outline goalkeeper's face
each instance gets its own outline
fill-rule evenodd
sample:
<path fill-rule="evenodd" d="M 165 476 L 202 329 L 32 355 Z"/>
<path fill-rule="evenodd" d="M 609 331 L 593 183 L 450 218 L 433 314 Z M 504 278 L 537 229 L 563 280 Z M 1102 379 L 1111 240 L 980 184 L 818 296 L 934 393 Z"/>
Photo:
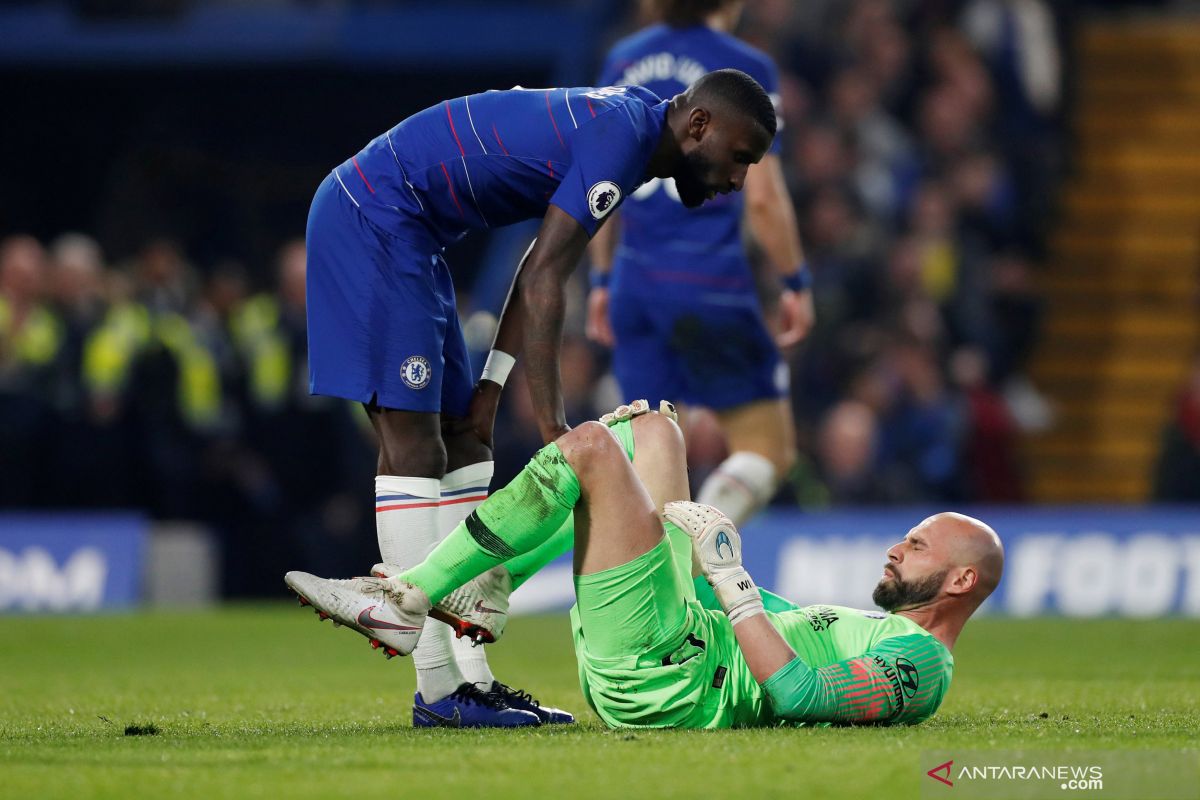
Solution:
<path fill-rule="evenodd" d="M 928 518 L 908 532 L 903 540 L 889 548 L 883 574 L 873 593 L 875 604 L 888 611 L 899 611 L 927 604 L 944 597 L 969 600 L 972 609 L 982 602 L 998 583 L 1003 569 L 1003 548 L 994 531 L 981 521 L 954 512 L 944 512 Z"/>
<path fill-rule="evenodd" d="M 894 612 L 925 604 L 938 596 L 950 570 L 943 544 L 930 520 L 926 520 L 908 532 L 904 540 L 889 548 L 883 574 L 873 593 L 872 599 L 881 609 Z"/>

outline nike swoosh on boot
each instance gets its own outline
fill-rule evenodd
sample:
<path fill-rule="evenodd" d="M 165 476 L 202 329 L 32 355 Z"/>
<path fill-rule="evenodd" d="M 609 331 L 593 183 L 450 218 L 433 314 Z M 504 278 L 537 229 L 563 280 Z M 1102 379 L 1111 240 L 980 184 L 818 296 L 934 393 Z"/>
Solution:
<path fill-rule="evenodd" d="M 407 631 L 413 631 L 422 630 L 422 627 L 405 626 L 396 624 L 381 620 L 377 620 L 371 615 L 371 611 L 379 606 L 372 606 L 361 611 L 357 617 L 357 621 L 362 627 L 373 629 Z"/>
<path fill-rule="evenodd" d="M 417 706 L 414 711 L 426 717 L 427 721 L 441 727 L 461 727 L 461 714 L 460 709 L 455 708 L 453 715 L 448 717 L 440 715 L 426 707 L 421 707 Z"/>

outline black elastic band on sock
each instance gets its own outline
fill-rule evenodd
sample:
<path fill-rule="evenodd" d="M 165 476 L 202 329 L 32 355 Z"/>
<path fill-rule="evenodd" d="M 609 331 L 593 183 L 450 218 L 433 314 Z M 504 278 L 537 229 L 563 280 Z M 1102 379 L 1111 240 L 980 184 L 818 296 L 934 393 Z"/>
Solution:
<path fill-rule="evenodd" d="M 498 536 L 484 523 L 480 519 L 476 513 L 472 512 L 465 521 L 468 532 L 480 547 L 495 557 L 506 560 L 515 556 L 516 552 L 511 546 Z"/>

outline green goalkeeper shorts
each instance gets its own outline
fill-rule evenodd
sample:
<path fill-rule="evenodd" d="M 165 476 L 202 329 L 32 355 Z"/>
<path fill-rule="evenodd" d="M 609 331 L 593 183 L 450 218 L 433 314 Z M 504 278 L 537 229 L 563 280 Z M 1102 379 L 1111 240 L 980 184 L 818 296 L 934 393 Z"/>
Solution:
<path fill-rule="evenodd" d="M 766 712 L 764 697 L 740 654 L 732 630 L 723 612 L 705 610 L 697 600 L 691 573 L 691 543 L 686 534 L 668 523 L 663 539 L 651 550 L 625 564 L 596 573 L 574 576 L 576 604 L 570 611 L 582 691 L 595 712 L 611 727 L 672 727 L 705 728 L 760 724 Z M 632 425 L 627 420 L 610 427 L 631 461 L 635 452 Z"/>
<path fill-rule="evenodd" d="M 570 612 L 581 685 L 586 699 L 603 721 L 611 727 L 655 727 L 714 728 L 761 724 L 767 713 L 764 698 L 739 651 L 731 627 L 722 612 L 702 609 L 690 590 L 690 549 L 682 570 L 666 535 L 656 547 L 626 564 L 592 574 L 575 576 L 576 606 Z"/>

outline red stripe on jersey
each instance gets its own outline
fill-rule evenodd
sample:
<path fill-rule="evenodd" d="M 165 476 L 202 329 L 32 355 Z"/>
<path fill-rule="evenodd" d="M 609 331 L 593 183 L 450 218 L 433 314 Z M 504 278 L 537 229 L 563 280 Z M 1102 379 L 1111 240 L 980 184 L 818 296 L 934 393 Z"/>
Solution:
<path fill-rule="evenodd" d="M 452 199 L 461 217 L 465 218 L 465 215 L 455 193 L 453 185 L 444 162 L 439 162 L 445 178 Z"/>
<path fill-rule="evenodd" d="M 549 175 L 552 179 L 555 178 L 555 173 L 553 169 L 551 161 L 546 161 L 549 172 Z"/>
<path fill-rule="evenodd" d="M 495 125 L 493 125 L 493 134 L 504 155 L 508 156 L 509 154 L 502 142 L 499 135 Z"/>
<path fill-rule="evenodd" d="M 358 163 L 355 156 L 352 156 L 352 162 L 361 178 L 368 189 L 373 195 L 375 191 L 365 176 Z"/>
<path fill-rule="evenodd" d="M 550 103 L 550 92 L 547 90 L 545 97 L 546 101 L 547 111 L 561 146 L 565 149 L 565 143 L 562 138 L 555 120 L 552 113 Z"/>
<path fill-rule="evenodd" d="M 597 115 L 596 114 L 592 105 L 589 97 L 588 99 L 585 94 L 585 99 L 590 113 L 593 118 Z"/>
<path fill-rule="evenodd" d="M 453 135 L 460 151 L 460 155 L 465 156 L 465 151 L 457 134 L 450 110 L 449 102 L 445 101 L 444 103 L 449 124 Z"/>

